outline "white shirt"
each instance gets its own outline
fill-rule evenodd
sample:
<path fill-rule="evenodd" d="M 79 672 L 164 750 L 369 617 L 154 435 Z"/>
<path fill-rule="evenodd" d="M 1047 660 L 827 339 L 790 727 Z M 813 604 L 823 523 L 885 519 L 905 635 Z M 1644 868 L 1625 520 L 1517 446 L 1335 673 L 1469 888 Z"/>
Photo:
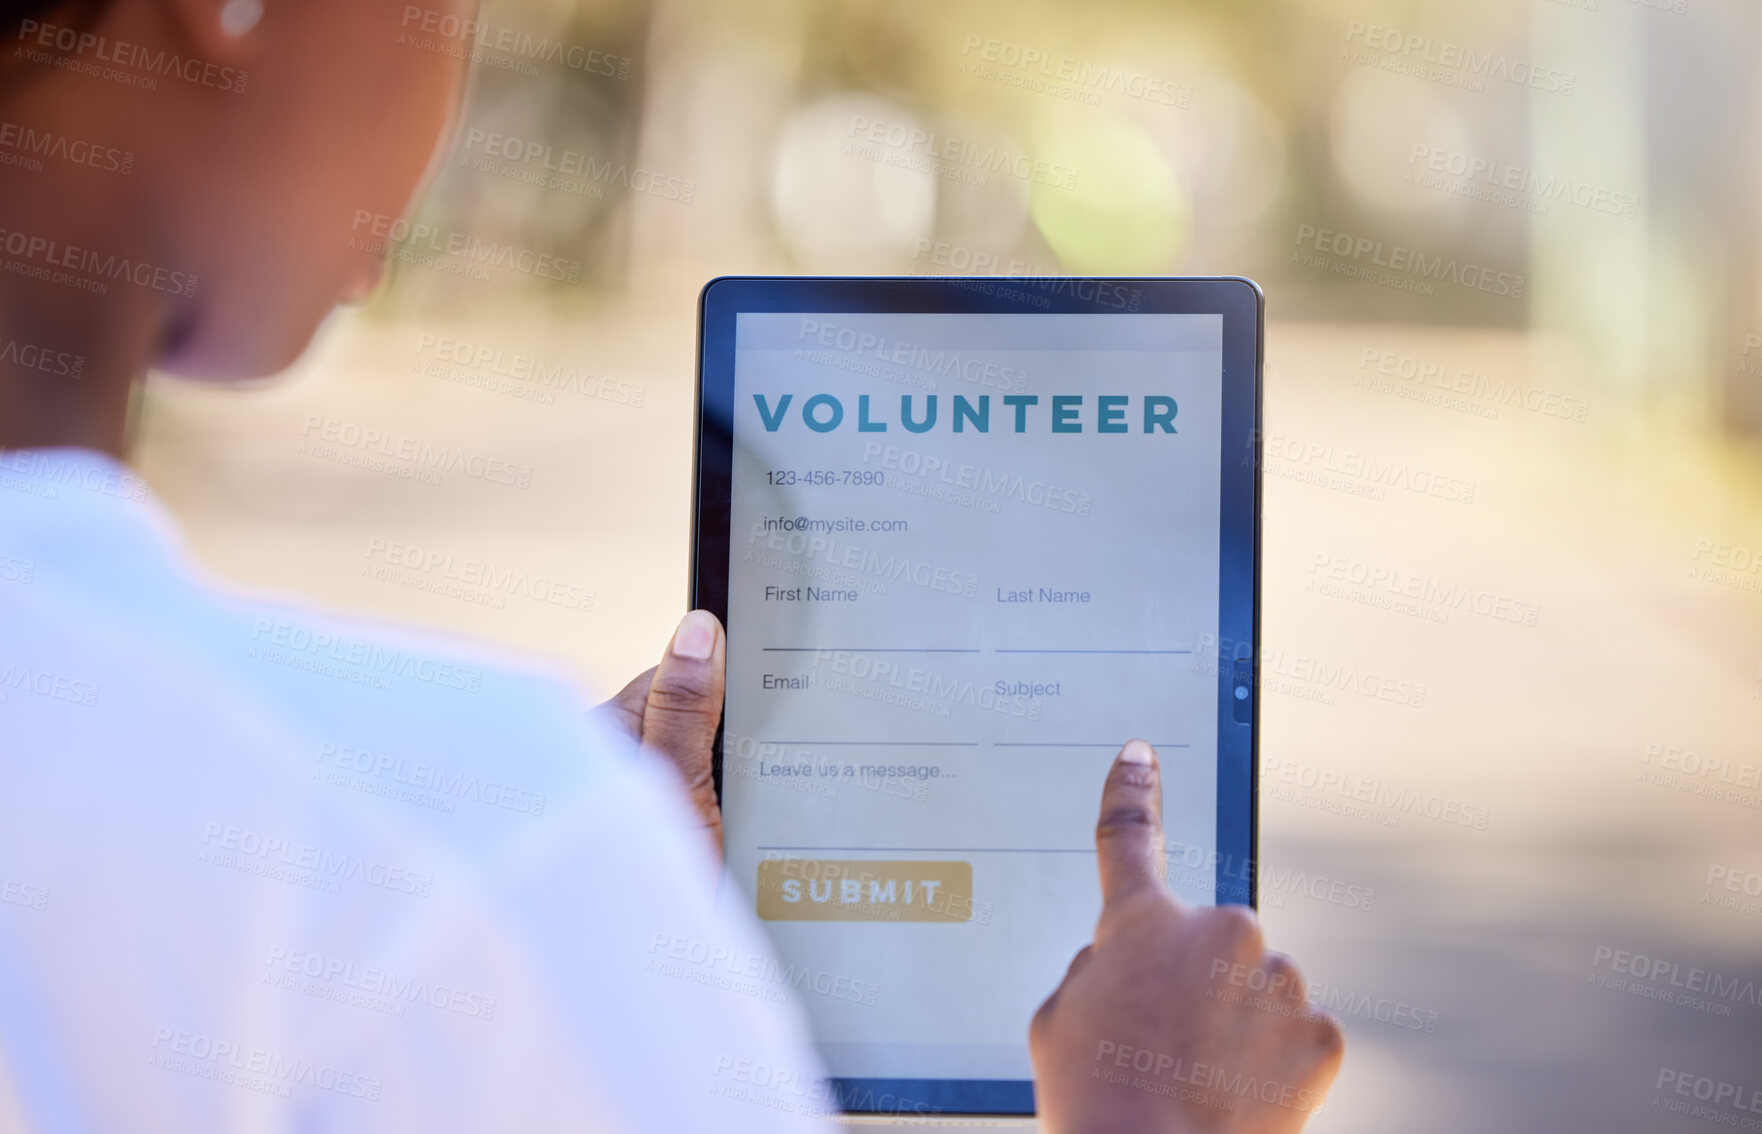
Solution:
<path fill-rule="evenodd" d="M 435 643 L 228 593 L 189 562 L 164 511 L 120 464 L 86 451 L 0 452 L 0 1130 L 62 1133 L 127 1131 L 784 1131 L 816 1129 L 828 1107 L 801 1015 L 745 912 L 716 900 L 717 870 L 698 846 L 673 783 L 623 737 L 590 722 L 565 685 Z"/>

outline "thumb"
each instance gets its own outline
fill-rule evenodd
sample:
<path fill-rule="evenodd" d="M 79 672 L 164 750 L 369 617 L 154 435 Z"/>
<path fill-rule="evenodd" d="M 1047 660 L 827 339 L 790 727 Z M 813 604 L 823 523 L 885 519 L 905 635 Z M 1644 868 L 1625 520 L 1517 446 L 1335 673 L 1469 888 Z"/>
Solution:
<path fill-rule="evenodd" d="M 1096 836 L 1105 919 L 1110 908 L 1147 889 L 1164 890 L 1164 835 L 1162 826 L 1160 773 L 1154 749 L 1146 742 L 1136 738 L 1126 743 L 1110 770 L 1103 790 Z"/>
<path fill-rule="evenodd" d="M 693 610 L 683 618 L 650 683 L 642 718 L 642 743 L 667 757 L 680 773 L 695 801 L 705 796 L 713 803 L 712 747 L 723 709 L 725 674 L 725 636 L 717 619 L 707 611 Z"/>

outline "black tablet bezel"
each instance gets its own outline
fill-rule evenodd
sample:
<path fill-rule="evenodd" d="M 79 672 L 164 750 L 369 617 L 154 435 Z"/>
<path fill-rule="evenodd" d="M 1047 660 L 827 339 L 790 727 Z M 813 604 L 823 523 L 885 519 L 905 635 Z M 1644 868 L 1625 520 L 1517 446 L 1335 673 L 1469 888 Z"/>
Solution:
<path fill-rule="evenodd" d="M 1219 738 L 1216 891 L 1219 903 L 1255 905 L 1257 900 L 1259 699 L 1255 659 L 1259 656 L 1261 521 L 1261 445 L 1264 296 L 1256 283 L 1239 277 L 780 277 L 732 276 L 711 280 L 700 295 L 689 604 L 727 621 L 736 321 L 741 312 L 864 313 L 1113 313 L 1220 314 L 1223 318 L 1223 383 L 1219 633 L 1215 659 L 1219 702 Z M 842 1109 L 852 1114 L 1034 1114 L 1032 1081 L 935 1079 L 833 1079 L 833 1089 Z M 713 767 L 718 796 L 722 778 L 722 735 L 718 731 Z"/>

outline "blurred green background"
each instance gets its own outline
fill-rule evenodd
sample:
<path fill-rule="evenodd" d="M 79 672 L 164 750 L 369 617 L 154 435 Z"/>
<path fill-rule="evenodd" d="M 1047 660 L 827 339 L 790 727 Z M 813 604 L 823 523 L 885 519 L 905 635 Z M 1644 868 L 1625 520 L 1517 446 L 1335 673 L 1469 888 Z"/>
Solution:
<path fill-rule="evenodd" d="M 717 273 L 1252 275 L 1268 294 L 1263 845 L 1265 863 L 1374 891 L 1369 909 L 1271 886 L 1263 907 L 1274 946 L 1293 951 L 1349 1032 L 1349 1058 L 1334 1100 L 1310 1128 L 1323 1131 L 1699 1130 L 1728 1120 L 1669 1111 L 1663 1069 L 1762 1087 L 1762 901 L 1725 883 L 1762 874 L 1762 482 L 1753 441 L 1762 424 L 1762 10 L 1746 0 L 1587 0 L 1015 3 L 490 0 L 457 131 L 412 219 L 428 234 L 463 234 L 484 260 L 407 238 L 376 301 L 336 319 L 293 375 L 248 393 L 153 381 L 141 405 L 135 463 L 177 511 L 204 561 L 229 580 L 546 655 L 605 692 L 653 662 L 685 603 L 696 291 Z M 348 429 L 378 431 L 525 469 L 526 487 L 455 473 L 407 476 L 313 444 Z M 1685 1004 L 1665 973 L 1638 981 L 1614 971 L 1618 952 L 1729 977 L 1722 996 Z M 466 562 L 542 577 L 590 596 L 569 608 L 456 578 Z M 1420 705 L 1379 701 L 1316 676 L 1346 665 L 1424 689 Z M 1386 802 L 1411 797 L 1485 818 L 1469 826 Z M 1421 580 L 1418 599 L 1392 592 L 1388 579 Z M 1371 783 L 1368 807 L 1338 785 Z"/>

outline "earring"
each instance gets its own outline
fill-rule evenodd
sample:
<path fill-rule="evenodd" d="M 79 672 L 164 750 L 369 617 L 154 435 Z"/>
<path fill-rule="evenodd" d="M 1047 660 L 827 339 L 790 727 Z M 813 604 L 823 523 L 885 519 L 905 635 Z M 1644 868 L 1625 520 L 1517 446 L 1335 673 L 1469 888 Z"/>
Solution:
<path fill-rule="evenodd" d="M 238 38 L 247 34 L 257 26 L 263 14 L 262 0 L 227 0 L 220 12 L 220 22 L 222 31 L 230 37 Z"/>

